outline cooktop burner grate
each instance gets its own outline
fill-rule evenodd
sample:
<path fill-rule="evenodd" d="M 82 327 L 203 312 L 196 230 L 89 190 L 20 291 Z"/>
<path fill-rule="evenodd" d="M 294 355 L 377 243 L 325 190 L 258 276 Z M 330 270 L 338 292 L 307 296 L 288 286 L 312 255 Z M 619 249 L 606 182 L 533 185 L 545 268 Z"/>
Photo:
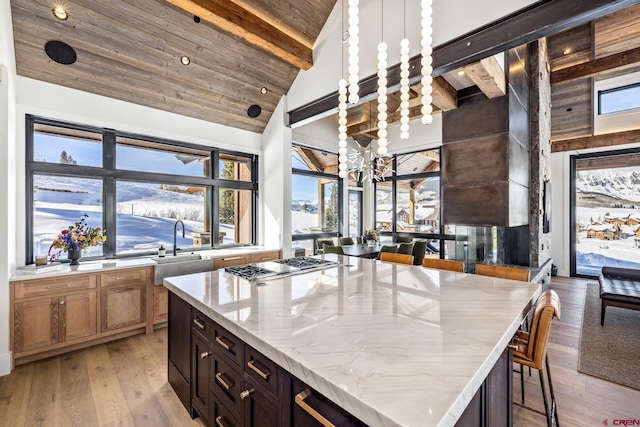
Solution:
<path fill-rule="evenodd" d="M 317 267 L 322 266 L 328 266 L 334 264 L 338 264 L 334 261 L 331 261 L 317 258 L 307 257 L 296 257 L 294 258 L 284 259 L 275 261 L 275 262 L 300 269 L 305 269 Z"/>
<path fill-rule="evenodd" d="M 264 277 L 277 274 L 273 272 L 264 268 L 249 264 L 249 265 L 234 266 L 228 267 L 224 267 L 226 272 L 240 277 L 245 279 L 250 280 L 254 279 L 258 277 Z"/>

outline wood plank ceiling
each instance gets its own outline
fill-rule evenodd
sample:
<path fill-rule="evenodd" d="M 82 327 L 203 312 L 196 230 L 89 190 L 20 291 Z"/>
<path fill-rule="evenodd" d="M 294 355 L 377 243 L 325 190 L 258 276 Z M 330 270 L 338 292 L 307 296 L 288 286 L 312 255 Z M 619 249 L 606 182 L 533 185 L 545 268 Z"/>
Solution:
<path fill-rule="evenodd" d="M 551 65 L 552 95 L 552 151 L 564 151 L 611 145 L 615 142 L 620 143 L 637 142 L 637 132 L 630 131 L 618 136 L 594 136 L 594 111 L 595 105 L 593 91 L 594 82 L 634 72 L 640 71 L 640 51 L 640 5 L 635 5 L 590 23 L 564 31 L 548 38 L 549 53 Z"/>
<path fill-rule="evenodd" d="M 202 0 L 111 0 L 107 2 L 91 0 L 65 0 L 64 5 L 70 16 L 65 20 L 57 20 L 52 13 L 52 0 L 11 0 L 17 71 L 19 75 L 212 122 L 261 133 L 266 125 L 282 95 L 287 92 L 303 64 L 287 56 L 286 52 L 310 51 L 336 0 L 219 0 L 214 3 Z M 43 47 L 49 40 L 59 40 L 72 46 L 77 54 L 77 61 L 69 66 L 56 63 L 47 56 Z M 190 8 L 194 5 L 213 9 L 227 18 L 226 23 L 230 22 L 235 14 L 238 27 L 216 26 L 209 15 L 195 20 Z M 248 108 L 254 104 L 261 106 L 261 114 L 257 118 L 248 117 Z M 279 50 L 267 43 L 270 36 L 279 40 Z M 190 65 L 181 65 L 181 56 L 189 56 Z"/>

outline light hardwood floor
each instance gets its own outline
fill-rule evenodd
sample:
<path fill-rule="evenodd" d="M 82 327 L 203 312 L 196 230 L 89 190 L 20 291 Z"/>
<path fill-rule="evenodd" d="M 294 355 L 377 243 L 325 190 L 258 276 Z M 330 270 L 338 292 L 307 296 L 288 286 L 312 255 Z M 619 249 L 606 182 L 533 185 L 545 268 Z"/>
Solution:
<path fill-rule="evenodd" d="M 30 426 L 199 426 L 204 426 L 198 419 L 192 421 L 166 381 L 166 328 L 149 335 L 140 335 L 18 367 L 11 375 L 0 378 L 0 425 L 9 427 Z M 548 351 L 556 395 L 561 426 L 601 426 L 606 418 L 612 426 L 614 419 L 640 419 L 640 392 L 576 372 L 578 345 L 585 290 L 587 281 L 578 279 L 554 278 L 552 286 L 559 294 L 562 304 L 562 319 L 553 323 Z M 544 416 L 514 406 L 514 426 L 546 426 Z M 534 371 L 531 377 L 525 374 L 525 383 L 527 404 L 541 409 L 541 399 L 538 376 Z M 519 379 L 514 377 L 515 398 L 519 398 Z"/>

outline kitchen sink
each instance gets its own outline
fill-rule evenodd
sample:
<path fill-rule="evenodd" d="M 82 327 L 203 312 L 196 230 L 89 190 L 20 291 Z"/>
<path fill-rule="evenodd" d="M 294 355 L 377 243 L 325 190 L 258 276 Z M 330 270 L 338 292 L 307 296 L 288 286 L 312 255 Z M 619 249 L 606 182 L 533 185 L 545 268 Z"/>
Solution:
<path fill-rule="evenodd" d="M 195 273 L 211 271 L 213 270 L 213 261 L 210 259 L 204 259 L 198 254 L 181 254 L 177 256 L 155 257 L 153 259 L 157 264 L 154 268 L 154 285 L 162 285 L 164 278 Z"/>

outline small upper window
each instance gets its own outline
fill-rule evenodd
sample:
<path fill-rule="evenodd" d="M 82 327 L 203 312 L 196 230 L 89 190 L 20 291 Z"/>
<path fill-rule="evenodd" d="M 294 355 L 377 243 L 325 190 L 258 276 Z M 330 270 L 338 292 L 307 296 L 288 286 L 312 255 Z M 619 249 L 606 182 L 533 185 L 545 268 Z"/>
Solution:
<path fill-rule="evenodd" d="M 252 171 L 251 173 L 252 160 L 250 157 L 221 153 L 219 155 L 219 161 L 220 177 L 221 179 L 245 181 L 252 181 Z"/>
<path fill-rule="evenodd" d="M 598 92 L 598 114 L 601 115 L 640 108 L 640 83 L 604 90 Z"/>
<path fill-rule="evenodd" d="M 331 174 L 337 174 L 338 166 L 338 155 L 336 154 L 313 148 L 297 145 L 293 145 L 292 150 L 292 168 L 301 170 L 326 173 Z"/>
<path fill-rule="evenodd" d="M 33 143 L 33 160 L 37 162 L 41 162 L 83 166 L 102 167 L 102 135 L 98 133 L 42 124 L 34 124 Z"/>

